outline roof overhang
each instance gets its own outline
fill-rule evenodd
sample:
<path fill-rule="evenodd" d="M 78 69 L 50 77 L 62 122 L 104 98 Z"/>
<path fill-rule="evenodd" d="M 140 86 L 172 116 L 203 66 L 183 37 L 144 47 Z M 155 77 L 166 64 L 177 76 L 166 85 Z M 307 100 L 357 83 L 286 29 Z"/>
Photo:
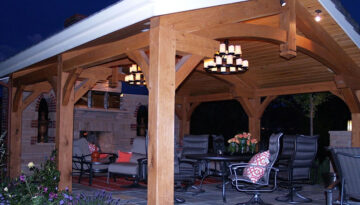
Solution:
<path fill-rule="evenodd" d="M 353 26 L 346 18 L 343 13 L 339 11 L 335 4 L 330 0 L 318 0 L 321 4 L 327 11 L 337 23 L 345 32 L 349 37 L 356 45 L 359 49 L 360 47 L 360 34 L 355 31 Z"/>
<path fill-rule="evenodd" d="M 136 23 L 150 18 L 156 16 L 185 11 L 233 3 L 245 1 L 248 0 L 199 0 L 195 1 L 189 0 L 178 1 L 158 0 L 123 0 L 105 9 L 58 33 L 39 43 L 0 63 L 0 76 L 4 76 L 41 61 L 69 50 L 98 38 Z"/>

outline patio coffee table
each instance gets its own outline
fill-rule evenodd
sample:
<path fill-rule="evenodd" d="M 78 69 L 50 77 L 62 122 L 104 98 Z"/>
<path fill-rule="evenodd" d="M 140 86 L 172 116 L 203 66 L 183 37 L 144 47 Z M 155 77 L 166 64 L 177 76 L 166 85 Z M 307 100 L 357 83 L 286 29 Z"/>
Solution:
<path fill-rule="evenodd" d="M 108 166 L 110 163 L 111 162 L 107 160 L 105 161 L 84 161 L 84 165 L 85 163 L 87 166 L 87 170 L 86 168 L 82 170 L 81 174 L 80 172 L 79 180 L 79 182 L 82 175 L 82 174 L 87 173 L 89 174 L 89 184 L 91 187 L 92 183 L 92 178 L 94 177 L 94 173 L 107 173 L 108 171 Z M 102 165 L 104 166 L 101 166 Z"/>
<path fill-rule="evenodd" d="M 207 154 L 190 154 L 186 155 L 186 158 L 193 159 L 200 161 L 203 160 L 208 161 L 206 162 L 211 161 L 220 162 L 220 167 L 221 169 L 219 174 L 222 178 L 222 197 L 224 202 L 226 202 L 226 195 L 225 190 L 228 179 L 228 167 L 226 166 L 227 162 L 236 161 L 236 162 L 243 161 L 249 161 L 253 155 L 253 154 L 232 155 L 221 155 L 213 153 L 209 153 Z M 208 170 L 206 170 L 203 177 L 202 177 L 199 190 L 201 190 L 202 185 L 203 181 L 209 174 Z"/>

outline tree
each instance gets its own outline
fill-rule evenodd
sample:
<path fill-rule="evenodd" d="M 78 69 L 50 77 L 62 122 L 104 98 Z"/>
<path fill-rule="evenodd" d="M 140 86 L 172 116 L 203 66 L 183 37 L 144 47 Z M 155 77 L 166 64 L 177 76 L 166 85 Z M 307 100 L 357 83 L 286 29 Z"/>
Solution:
<path fill-rule="evenodd" d="M 325 92 L 327 93 L 316 93 L 302 94 L 294 95 L 294 99 L 297 104 L 300 105 L 306 116 L 309 117 L 310 121 L 310 135 L 313 136 L 313 128 L 314 130 L 313 121 L 314 117 L 317 110 L 317 107 L 321 104 L 327 101 L 331 95 L 332 94 Z"/>

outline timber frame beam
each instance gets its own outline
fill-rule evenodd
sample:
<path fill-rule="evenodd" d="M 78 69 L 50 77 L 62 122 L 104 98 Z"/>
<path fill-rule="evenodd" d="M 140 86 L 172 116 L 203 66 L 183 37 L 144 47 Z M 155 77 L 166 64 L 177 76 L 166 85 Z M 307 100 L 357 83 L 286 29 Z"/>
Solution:
<path fill-rule="evenodd" d="M 284 57 L 284 58 L 288 59 L 292 58 L 296 56 L 296 22 L 295 1 L 297 0 L 287 0 L 287 2 L 286 6 L 282 7 L 281 6 L 280 23 L 280 27 L 286 31 L 287 33 L 287 38 L 286 42 L 280 45 L 280 56 Z"/>
<path fill-rule="evenodd" d="M 105 80 L 114 73 L 112 68 L 103 67 L 101 66 L 97 66 L 92 68 L 86 69 L 86 72 L 81 73 L 79 77 L 82 78 L 86 78 L 80 85 L 80 86 L 76 88 L 75 93 L 74 101 L 75 103 L 90 89 L 95 85 L 98 81 Z M 118 74 L 118 78 L 120 77 Z"/>

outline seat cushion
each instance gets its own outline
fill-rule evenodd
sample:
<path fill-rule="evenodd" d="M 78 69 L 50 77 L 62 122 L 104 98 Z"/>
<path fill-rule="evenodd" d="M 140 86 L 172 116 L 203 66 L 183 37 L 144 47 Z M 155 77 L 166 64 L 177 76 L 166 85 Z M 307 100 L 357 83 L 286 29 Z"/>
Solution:
<path fill-rule="evenodd" d="M 133 152 L 131 157 L 130 162 L 134 163 L 138 163 L 138 159 L 145 158 L 146 158 L 146 155 L 144 154 L 139 153 L 135 153 Z"/>
<path fill-rule="evenodd" d="M 253 183 L 256 183 L 265 173 L 266 168 L 260 167 L 250 166 L 246 168 L 245 168 L 243 173 L 244 177 L 248 177 Z M 257 154 L 253 156 L 249 162 L 250 165 L 256 165 L 263 166 L 267 166 L 269 163 L 270 154 L 269 151 L 265 151 Z"/>
<path fill-rule="evenodd" d="M 108 172 L 113 173 L 125 174 L 130 175 L 137 175 L 138 173 L 138 163 L 126 162 L 128 163 L 124 162 L 126 163 L 114 163 L 110 164 L 108 168 Z"/>

